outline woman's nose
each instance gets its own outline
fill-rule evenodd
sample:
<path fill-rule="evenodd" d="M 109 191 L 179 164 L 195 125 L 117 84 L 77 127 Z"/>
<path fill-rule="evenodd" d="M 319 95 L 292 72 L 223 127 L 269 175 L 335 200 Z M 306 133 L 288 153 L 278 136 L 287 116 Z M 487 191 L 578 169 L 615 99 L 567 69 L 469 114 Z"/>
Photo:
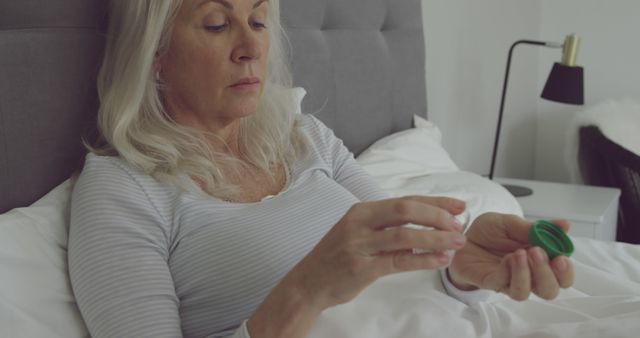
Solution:
<path fill-rule="evenodd" d="M 262 46 L 265 44 L 260 40 L 268 37 L 264 34 L 257 33 L 254 31 L 249 30 L 245 30 L 240 33 L 238 39 L 237 44 L 232 53 L 232 58 L 233 62 L 239 63 L 243 62 L 247 62 L 259 59 L 262 57 Z"/>

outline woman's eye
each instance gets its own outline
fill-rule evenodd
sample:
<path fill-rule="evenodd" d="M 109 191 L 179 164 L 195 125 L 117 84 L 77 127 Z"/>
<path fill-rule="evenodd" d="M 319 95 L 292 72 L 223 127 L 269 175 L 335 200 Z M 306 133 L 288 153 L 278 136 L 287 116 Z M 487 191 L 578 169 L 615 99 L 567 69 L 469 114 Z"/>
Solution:
<path fill-rule="evenodd" d="M 222 32 L 227 26 L 227 24 L 224 24 L 220 25 L 207 25 L 206 24 L 205 29 L 212 32 Z"/>
<path fill-rule="evenodd" d="M 263 23 L 259 22 L 253 22 L 252 25 L 254 29 L 265 29 L 266 27 L 267 26 Z"/>

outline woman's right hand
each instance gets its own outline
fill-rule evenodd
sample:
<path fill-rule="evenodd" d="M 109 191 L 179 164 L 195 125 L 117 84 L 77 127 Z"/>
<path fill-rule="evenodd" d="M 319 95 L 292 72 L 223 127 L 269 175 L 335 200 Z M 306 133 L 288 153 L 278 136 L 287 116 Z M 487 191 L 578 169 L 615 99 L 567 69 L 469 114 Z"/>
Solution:
<path fill-rule="evenodd" d="M 355 204 L 300 263 L 290 273 L 292 278 L 288 280 L 297 284 L 296 288 L 302 291 L 306 298 L 320 310 L 350 301 L 375 280 L 385 275 L 406 271 L 441 268 L 450 262 L 445 250 L 456 250 L 462 248 L 466 240 L 454 216 L 464 211 L 465 205 L 463 201 L 442 197 L 411 196 L 385 200 Z M 404 227 L 407 222 L 433 228 L 432 232 Z M 413 254 L 413 249 L 420 249 L 426 253 Z"/>
<path fill-rule="evenodd" d="M 453 216 L 463 212 L 465 208 L 464 202 L 449 198 L 413 196 L 355 204 L 306 256 L 297 264 L 271 292 L 247 323 L 247 330 L 252 338 L 305 338 L 323 309 L 350 301 L 364 289 L 378 278 L 389 274 L 406 271 L 440 268 L 448 264 L 450 260 L 445 250 L 457 250 L 463 247 L 466 240 Z M 408 223 L 432 227 L 433 231 L 427 231 L 401 227 Z M 428 253 L 413 254 L 413 249 L 419 249 Z"/>

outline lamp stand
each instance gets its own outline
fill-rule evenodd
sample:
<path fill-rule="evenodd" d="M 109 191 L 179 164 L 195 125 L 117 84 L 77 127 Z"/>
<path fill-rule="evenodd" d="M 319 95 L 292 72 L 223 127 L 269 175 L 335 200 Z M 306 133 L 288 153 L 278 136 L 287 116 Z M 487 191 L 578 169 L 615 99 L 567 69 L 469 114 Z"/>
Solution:
<path fill-rule="evenodd" d="M 553 47 L 561 47 L 561 45 L 539 41 L 529 40 L 519 40 L 512 44 L 509 51 L 508 56 L 502 92 L 498 121 L 495 138 L 492 156 L 491 166 L 489 175 L 489 179 L 493 181 L 497 153 L 499 141 L 506 94 L 512 56 L 514 48 L 520 44 L 524 44 Z M 503 185 L 513 196 L 525 196 L 533 194 L 533 190 L 525 187 L 509 185 Z"/>

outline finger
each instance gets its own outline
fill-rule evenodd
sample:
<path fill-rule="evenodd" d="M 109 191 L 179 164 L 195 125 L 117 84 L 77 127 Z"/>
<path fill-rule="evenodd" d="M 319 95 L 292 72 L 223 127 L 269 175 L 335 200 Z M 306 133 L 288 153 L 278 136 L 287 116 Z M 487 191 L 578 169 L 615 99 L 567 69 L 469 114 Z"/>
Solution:
<path fill-rule="evenodd" d="M 544 299 L 549 300 L 554 299 L 559 294 L 559 285 L 555 275 L 550 266 L 547 254 L 539 247 L 533 247 L 528 249 L 529 263 L 534 286 L 533 290 L 535 294 Z"/>
<path fill-rule="evenodd" d="M 509 261 L 509 265 L 511 274 L 511 278 L 509 288 L 508 295 L 515 300 L 520 301 L 528 299 L 531 289 L 531 275 L 528 262 L 527 264 L 527 252 L 519 248 L 512 256 Z"/>
<path fill-rule="evenodd" d="M 456 223 L 454 216 L 445 210 L 438 207 L 409 198 L 404 197 L 358 204 L 349 213 L 349 217 L 353 217 L 355 221 L 359 221 L 369 225 L 374 229 L 378 229 L 399 226 L 411 223 L 435 228 L 440 230 L 453 231 L 458 231 L 462 228 Z"/>
<path fill-rule="evenodd" d="M 552 223 L 557 225 L 562 228 L 562 230 L 566 233 L 568 233 L 570 229 L 570 223 L 566 220 L 560 219 L 556 219 L 551 221 Z"/>
<path fill-rule="evenodd" d="M 573 285 L 574 277 L 574 272 L 573 265 L 568 257 L 559 256 L 554 258 L 551 262 L 552 271 L 553 270 L 559 285 L 562 288 L 568 288 Z"/>
<path fill-rule="evenodd" d="M 502 259 L 498 265 L 494 269 L 491 273 L 487 274 L 486 277 L 480 277 L 485 274 L 478 269 L 472 272 L 476 272 L 477 274 L 474 278 L 473 276 L 469 279 L 481 281 L 478 283 L 481 288 L 486 289 L 493 290 L 497 292 L 506 292 L 508 288 L 510 280 L 510 272 L 509 261 L 513 254 L 506 254 Z"/>
<path fill-rule="evenodd" d="M 470 231 L 466 234 L 474 238 L 478 233 L 482 237 L 485 244 L 500 251 L 503 254 L 512 253 L 519 249 L 530 246 L 528 240 L 528 233 L 532 226 L 530 222 L 516 215 L 493 213 L 489 212 L 480 216 L 473 222 L 479 226 L 472 225 Z M 490 235 L 482 234 L 481 229 L 486 229 L 490 230 Z"/>
<path fill-rule="evenodd" d="M 529 238 L 528 240 L 529 233 L 533 225 L 533 223 L 515 215 L 497 214 L 495 222 L 501 222 L 502 227 L 506 233 L 506 239 L 500 243 L 503 250 L 509 251 L 513 251 L 524 246 L 529 246 Z M 554 220 L 553 223 L 561 227 L 565 232 L 569 230 L 569 222 L 562 220 Z"/>
<path fill-rule="evenodd" d="M 464 201 L 457 199 L 448 197 L 422 196 L 417 195 L 415 196 L 407 196 L 407 198 L 423 203 L 432 205 L 438 207 L 447 211 L 453 215 L 457 215 L 463 212 L 466 208 L 466 204 Z"/>
<path fill-rule="evenodd" d="M 465 244 L 466 240 L 465 236 L 459 233 L 447 231 L 427 230 L 419 230 L 400 227 L 395 228 L 391 228 L 385 231 L 375 232 L 370 238 L 368 246 L 372 253 L 377 253 L 381 251 L 387 252 L 410 249 L 420 249 L 432 251 L 442 251 L 454 249 L 459 249 Z"/>
<path fill-rule="evenodd" d="M 442 268 L 449 264 L 449 257 L 446 253 L 438 252 L 416 254 L 405 252 L 391 252 L 375 257 L 375 263 L 377 270 L 383 275 L 400 272 L 420 270 Z"/>
<path fill-rule="evenodd" d="M 528 243 L 528 234 L 532 226 L 532 223 L 516 215 L 504 214 L 499 218 L 502 223 L 502 227 L 507 233 L 507 237 L 520 243 Z"/>

